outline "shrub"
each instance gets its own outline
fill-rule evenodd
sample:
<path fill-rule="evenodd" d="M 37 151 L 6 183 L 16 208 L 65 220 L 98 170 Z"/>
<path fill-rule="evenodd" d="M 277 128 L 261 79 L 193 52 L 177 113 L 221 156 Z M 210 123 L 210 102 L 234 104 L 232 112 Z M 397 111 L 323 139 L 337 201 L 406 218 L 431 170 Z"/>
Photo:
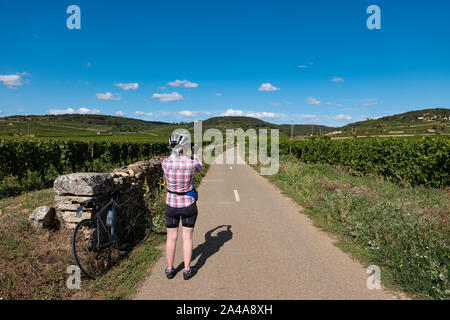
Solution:
<path fill-rule="evenodd" d="M 308 163 L 325 163 L 344 166 L 351 169 L 356 173 L 361 175 L 372 173 L 380 174 L 391 180 L 402 182 L 408 182 L 414 185 L 423 185 L 440 188 L 444 188 L 450 185 L 450 140 L 432 137 L 424 137 L 419 139 L 401 138 L 375 138 L 336 140 L 324 139 L 314 139 L 295 141 L 284 141 L 280 143 L 280 153 L 287 154 L 291 151 L 296 157 Z"/>

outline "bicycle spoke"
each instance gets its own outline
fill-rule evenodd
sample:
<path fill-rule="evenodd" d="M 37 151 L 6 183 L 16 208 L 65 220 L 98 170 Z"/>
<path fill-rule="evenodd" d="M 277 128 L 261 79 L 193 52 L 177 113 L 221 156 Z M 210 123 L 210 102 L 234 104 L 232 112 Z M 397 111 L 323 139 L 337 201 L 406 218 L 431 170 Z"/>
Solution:
<path fill-rule="evenodd" d="M 75 259 L 82 272 L 87 276 L 91 278 L 96 278 L 104 274 L 109 267 L 110 261 L 110 255 L 111 251 L 110 247 L 105 247 L 102 242 L 107 240 L 107 235 L 100 231 L 99 230 L 93 220 L 83 220 L 77 227 L 74 233 L 73 242 L 73 251 Z M 98 242 L 100 237 L 100 243 Z"/>
<path fill-rule="evenodd" d="M 139 204 L 126 204 L 120 208 L 120 214 L 121 218 L 118 222 L 121 231 L 117 234 L 120 242 L 121 247 L 130 249 L 140 244 L 146 240 L 151 232 L 152 222 L 150 211 L 144 206 Z"/>

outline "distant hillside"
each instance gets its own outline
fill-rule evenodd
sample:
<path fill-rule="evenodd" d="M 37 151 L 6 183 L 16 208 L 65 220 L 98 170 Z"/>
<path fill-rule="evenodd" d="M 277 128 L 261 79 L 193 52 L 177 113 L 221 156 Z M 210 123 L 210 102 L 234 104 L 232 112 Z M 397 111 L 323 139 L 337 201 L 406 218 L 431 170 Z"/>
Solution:
<path fill-rule="evenodd" d="M 226 129 L 241 128 L 246 131 L 249 128 L 274 128 L 275 125 L 265 121 L 255 118 L 240 116 L 224 116 L 220 117 L 214 117 L 207 119 L 203 121 L 203 127 L 212 127 L 220 129 Z"/>
<path fill-rule="evenodd" d="M 336 130 L 336 128 L 330 127 L 323 125 L 301 124 L 294 124 L 294 134 L 293 132 L 294 137 L 301 136 L 308 136 L 312 134 L 316 135 L 325 134 L 332 131 Z M 278 125 L 278 127 L 281 133 L 282 131 L 285 135 L 290 136 L 291 134 L 291 125 L 289 124 Z"/>
<path fill-rule="evenodd" d="M 339 129 L 344 134 L 350 134 L 353 132 L 359 135 L 362 134 L 378 135 L 399 134 L 416 134 L 439 133 L 450 133 L 450 109 L 446 108 L 436 108 L 434 109 L 429 109 L 417 110 L 385 117 L 352 123 L 345 126 Z"/>
<path fill-rule="evenodd" d="M 49 122 L 54 124 L 61 123 L 69 124 L 70 123 L 78 125 L 93 126 L 102 126 L 111 127 L 112 130 L 121 131 L 143 130 L 157 126 L 169 125 L 168 123 L 153 121 L 148 121 L 124 117 L 104 115 L 74 114 L 64 114 L 60 115 L 19 115 L 0 118 L 0 119 L 8 121 L 19 122 L 43 123 L 44 124 Z"/>
<path fill-rule="evenodd" d="M 432 109 L 426 109 L 411 111 L 405 113 L 387 116 L 377 119 L 383 121 L 401 121 L 416 120 L 421 117 L 431 119 L 435 118 L 435 120 L 444 120 L 445 116 L 448 120 L 450 117 L 450 108 L 436 108 Z"/>
<path fill-rule="evenodd" d="M 0 117 L 0 136 L 26 136 L 46 138 L 56 137 L 63 138 L 75 138 L 108 139 L 118 141 L 166 141 L 172 130 L 181 127 L 193 130 L 193 122 L 172 123 L 153 121 L 106 115 L 95 115 L 66 114 L 62 115 L 27 115 Z M 342 127 L 336 128 L 320 125 L 294 124 L 294 137 L 302 136 L 331 134 L 335 136 L 362 135 L 389 135 L 450 133 L 450 108 L 437 108 L 412 111 L 396 115 L 383 117 L 376 120 L 369 120 L 352 123 Z M 203 129 L 216 128 L 222 131 L 239 128 L 246 130 L 250 128 L 280 129 L 280 136 L 291 136 L 291 124 L 285 124 L 279 125 L 251 117 L 227 116 L 229 117 L 213 117 L 203 121 Z"/>
<path fill-rule="evenodd" d="M 0 118 L 0 135 L 23 136 L 32 135 L 38 137 L 69 137 L 73 136 L 86 137 L 94 137 L 124 135 L 142 135 L 143 140 L 149 135 L 158 136 L 166 136 L 173 130 L 178 127 L 182 127 L 193 129 L 193 122 L 169 123 L 165 122 L 151 121 L 116 116 L 102 115 L 62 114 L 64 115 L 19 115 Z M 261 128 L 272 129 L 279 129 L 281 136 L 290 136 L 291 132 L 291 125 L 287 124 L 283 125 L 278 125 L 255 118 L 250 117 L 229 116 L 225 117 L 214 117 L 203 121 L 203 128 L 216 128 L 221 130 L 242 128 L 244 131 L 250 128 L 261 129 Z M 329 132 L 336 129 L 320 125 L 302 125 L 296 124 L 294 127 L 294 136 L 306 136 L 312 133 L 317 134 Z"/>
<path fill-rule="evenodd" d="M 127 141 L 131 140 L 142 141 L 165 141 L 169 133 L 175 124 L 153 121 L 148 121 L 123 117 L 104 115 L 63 114 L 65 115 L 25 115 L 4 117 L 0 118 L 0 136 L 18 136 L 48 138 L 76 138 L 107 139 L 119 141 Z"/>
<path fill-rule="evenodd" d="M 291 136 L 291 124 L 283 124 L 281 125 L 275 124 L 258 119 L 249 117 L 237 116 L 224 116 L 222 117 L 214 117 L 203 121 L 203 126 L 208 127 L 222 129 L 242 128 L 243 130 L 247 130 L 249 128 L 262 129 L 260 128 L 275 129 L 280 129 L 280 135 Z M 294 124 L 294 136 L 306 136 L 312 133 L 317 134 L 323 133 L 322 134 L 335 130 L 335 128 L 329 127 L 322 125 L 314 125 Z"/>

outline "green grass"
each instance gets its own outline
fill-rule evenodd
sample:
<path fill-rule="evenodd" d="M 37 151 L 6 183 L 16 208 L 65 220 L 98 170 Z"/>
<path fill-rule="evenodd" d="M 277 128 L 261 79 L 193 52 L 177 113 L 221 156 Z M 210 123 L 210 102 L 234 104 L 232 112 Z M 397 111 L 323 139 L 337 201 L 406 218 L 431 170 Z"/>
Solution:
<path fill-rule="evenodd" d="M 153 232 L 145 244 L 132 251 L 128 256 L 120 257 L 114 251 L 113 258 L 113 265 L 110 271 L 103 277 L 94 281 L 82 279 L 81 290 L 69 290 L 66 286 L 66 281 L 69 275 L 65 272 L 68 266 L 74 264 L 71 246 L 71 242 L 73 230 L 63 229 L 57 231 L 41 230 L 35 230 L 28 224 L 28 216 L 35 207 L 43 205 L 51 205 L 54 194 L 51 188 L 34 192 L 29 192 L 20 196 L 3 199 L 0 203 L 0 299 L 34 299 L 38 300 L 83 299 L 125 299 L 134 293 L 136 289 L 145 278 L 155 262 L 160 258 L 162 251 L 156 247 L 165 241 L 165 230 L 160 229 Z M 156 207 L 162 208 L 166 193 L 161 193 L 153 200 L 160 203 Z M 154 212 L 155 217 L 162 216 L 162 211 Z"/>
<path fill-rule="evenodd" d="M 94 296 L 101 299 L 116 300 L 122 300 L 127 299 L 134 294 L 139 286 L 148 275 L 156 261 L 162 256 L 162 250 L 154 248 L 164 242 L 166 238 L 164 234 L 155 234 L 154 232 L 145 244 L 132 251 L 130 255 L 124 259 L 116 260 L 115 265 L 109 272 L 102 277 L 94 281 L 85 280 L 82 284 L 82 295 Z"/>
<path fill-rule="evenodd" d="M 142 282 L 148 275 L 156 261 L 161 257 L 163 251 L 157 247 L 164 242 L 166 237 L 163 212 L 166 193 L 162 182 L 148 198 L 147 203 L 153 215 L 154 231 L 146 243 L 132 251 L 129 255 L 120 258 L 114 251 L 112 268 L 101 279 L 93 280 L 82 279 L 81 290 L 69 290 L 66 286 L 66 281 L 69 275 L 65 272 L 68 266 L 74 264 L 72 253 L 71 242 L 73 230 L 63 229 L 57 231 L 41 230 L 35 230 L 28 224 L 28 217 L 34 208 L 45 205 L 52 205 L 54 194 L 52 189 L 47 189 L 24 193 L 19 196 L 0 199 L 0 299 L 25 299 L 48 300 L 75 299 L 127 299 L 131 297 Z M 208 170 L 209 165 L 205 164 L 203 171 L 195 176 L 195 185 L 198 186 Z"/>
<path fill-rule="evenodd" d="M 329 165 L 301 163 L 298 159 L 283 155 L 280 159 L 280 172 L 267 178 L 276 185 L 286 194 L 306 208 L 304 213 L 309 215 L 317 226 L 339 236 L 340 241 L 337 245 L 346 251 L 351 252 L 365 264 L 377 264 L 382 270 L 383 284 L 390 287 L 399 288 L 419 298 L 449 299 L 449 278 L 450 253 L 448 216 L 450 205 L 449 191 L 422 187 L 406 187 L 386 181 L 381 177 L 375 176 L 356 177 L 344 170 Z"/>
<path fill-rule="evenodd" d="M 157 229 L 143 245 L 132 251 L 128 256 L 120 257 L 114 252 L 113 259 L 113 268 L 103 277 L 94 281 L 82 279 L 81 290 L 69 290 L 66 286 L 66 268 L 74 263 L 72 254 L 71 243 L 73 230 L 63 229 L 57 231 L 41 230 L 35 230 L 28 224 L 28 216 L 34 208 L 43 205 L 52 205 L 54 194 L 52 189 L 47 189 L 34 192 L 29 192 L 19 196 L 2 199 L 0 203 L 0 299 L 35 299 L 39 300 L 72 299 L 124 299 L 132 295 L 140 282 L 144 280 L 153 265 L 162 254 L 162 250 L 155 248 L 165 240 L 165 230 Z M 163 208 L 165 197 L 165 192 L 160 192 L 153 199 L 153 208 Z M 162 210 L 153 211 L 155 217 L 162 216 Z"/>

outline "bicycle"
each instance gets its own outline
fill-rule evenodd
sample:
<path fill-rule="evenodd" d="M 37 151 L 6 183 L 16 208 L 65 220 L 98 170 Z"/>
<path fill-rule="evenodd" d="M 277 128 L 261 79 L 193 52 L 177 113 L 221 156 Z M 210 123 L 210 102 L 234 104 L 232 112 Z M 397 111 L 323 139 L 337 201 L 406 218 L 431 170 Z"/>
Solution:
<path fill-rule="evenodd" d="M 79 218 L 86 207 L 93 206 L 93 212 L 90 219 L 85 219 L 79 222 L 74 231 L 72 242 L 72 249 L 75 261 L 83 274 L 90 279 L 95 279 L 100 277 L 108 271 L 111 265 L 111 257 L 112 249 L 116 249 L 119 253 L 122 251 L 128 252 L 139 245 L 145 242 L 149 237 L 152 230 L 152 218 L 150 210 L 142 204 L 134 202 L 127 201 L 122 204 L 118 205 L 118 196 L 128 193 L 134 190 L 134 188 L 124 191 L 122 187 L 118 187 L 110 193 L 111 197 L 110 201 L 97 212 L 95 204 L 96 198 L 91 199 L 81 203 L 76 215 Z M 106 219 L 104 212 L 108 209 Z"/>

